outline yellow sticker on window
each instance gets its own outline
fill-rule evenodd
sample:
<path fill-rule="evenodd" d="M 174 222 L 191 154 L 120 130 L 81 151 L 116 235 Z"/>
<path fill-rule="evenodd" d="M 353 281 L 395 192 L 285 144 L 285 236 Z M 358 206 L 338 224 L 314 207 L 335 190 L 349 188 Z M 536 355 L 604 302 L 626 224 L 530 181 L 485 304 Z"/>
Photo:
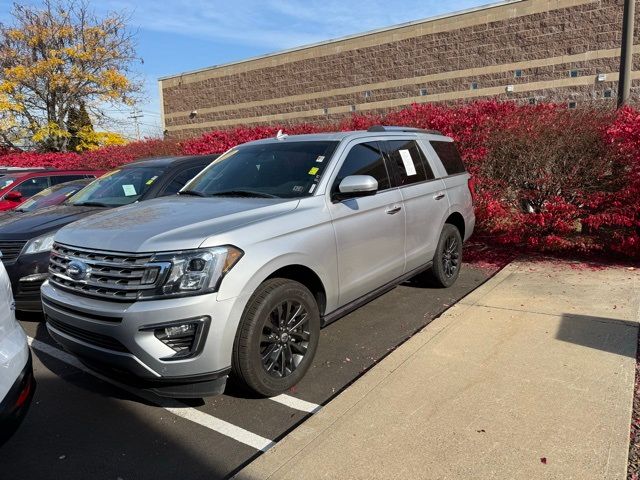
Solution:
<path fill-rule="evenodd" d="M 313 167 L 309 170 L 308 174 L 311 175 L 316 175 L 319 170 L 319 168 L 317 167 Z"/>
<path fill-rule="evenodd" d="M 159 177 L 155 176 L 151 178 L 146 182 L 146 185 L 150 185 L 154 183 L 154 181 Z"/>

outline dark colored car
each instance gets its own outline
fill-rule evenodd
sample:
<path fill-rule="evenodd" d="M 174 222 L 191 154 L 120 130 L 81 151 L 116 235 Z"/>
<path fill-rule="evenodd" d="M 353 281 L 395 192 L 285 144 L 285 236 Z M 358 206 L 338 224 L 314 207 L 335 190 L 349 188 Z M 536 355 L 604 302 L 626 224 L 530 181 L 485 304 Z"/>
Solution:
<path fill-rule="evenodd" d="M 12 210 L 20 205 L 29 198 L 45 189 L 58 184 L 80 179 L 91 178 L 96 178 L 106 172 L 102 171 L 82 170 L 51 170 L 43 169 L 41 170 L 25 170 L 11 171 L 0 177 L 0 211 Z"/>
<path fill-rule="evenodd" d="M 50 187 L 33 196 L 24 202 L 18 207 L 13 210 L 6 212 L 5 215 L 10 215 L 14 212 L 22 213 L 31 212 L 43 208 L 58 205 L 64 202 L 95 180 L 96 179 L 83 179 L 60 184 Z"/>
<path fill-rule="evenodd" d="M 169 157 L 134 162 L 104 175 L 86 187 L 62 204 L 45 208 L 29 213 L 10 213 L 0 219 L 0 250 L 3 255 L 2 260 L 9 275 L 13 289 L 17 310 L 41 312 L 40 286 L 47 278 L 49 255 L 55 233 L 62 227 L 96 212 L 154 198 L 176 194 L 185 184 L 211 162 L 217 155 L 209 156 Z"/>

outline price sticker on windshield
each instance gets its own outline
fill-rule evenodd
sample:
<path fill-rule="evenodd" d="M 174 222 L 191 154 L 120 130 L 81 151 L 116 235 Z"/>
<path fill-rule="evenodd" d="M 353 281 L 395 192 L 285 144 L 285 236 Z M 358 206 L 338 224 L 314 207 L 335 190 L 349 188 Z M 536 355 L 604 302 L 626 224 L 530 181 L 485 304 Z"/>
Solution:
<path fill-rule="evenodd" d="M 311 175 L 316 175 L 318 173 L 319 169 L 318 167 L 313 167 L 309 170 L 308 174 Z"/>
<path fill-rule="evenodd" d="M 122 186 L 125 196 L 133 196 L 137 195 L 134 185 L 128 184 L 124 184 L 126 185 L 122 185 Z"/>

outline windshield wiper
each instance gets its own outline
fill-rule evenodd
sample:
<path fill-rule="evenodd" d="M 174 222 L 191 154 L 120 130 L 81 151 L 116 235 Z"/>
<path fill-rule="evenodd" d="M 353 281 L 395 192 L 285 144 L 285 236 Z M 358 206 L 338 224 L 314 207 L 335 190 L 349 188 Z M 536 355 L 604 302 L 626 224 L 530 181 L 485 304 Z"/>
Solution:
<path fill-rule="evenodd" d="M 281 198 L 275 195 L 267 193 L 248 190 L 229 190 L 227 191 L 216 192 L 209 195 L 212 196 L 243 196 L 250 197 L 271 198 Z"/>
<path fill-rule="evenodd" d="M 88 206 L 101 207 L 108 208 L 112 206 L 104 203 L 88 201 L 88 202 L 73 203 L 70 205 L 79 206 Z"/>
<path fill-rule="evenodd" d="M 182 191 L 178 192 L 178 195 L 189 195 L 201 197 L 207 197 L 208 195 L 202 192 L 194 190 L 184 190 L 186 191 Z"/>

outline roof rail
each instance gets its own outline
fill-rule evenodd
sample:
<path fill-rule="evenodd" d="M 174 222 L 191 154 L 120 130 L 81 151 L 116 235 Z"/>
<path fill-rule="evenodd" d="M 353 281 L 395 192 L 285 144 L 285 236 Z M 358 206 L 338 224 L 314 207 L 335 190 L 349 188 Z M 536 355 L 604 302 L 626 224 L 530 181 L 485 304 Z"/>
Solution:
<path fill-rule="evenodd" d="M 391 126 L 375 125 L 370 127 L 367 131 L 370 132 L 391 132 L 422 133 L 438 135 L 442 135 L 441 132 L 434 130 L 429 130 L 411 127 L 399 126 Z"/>

